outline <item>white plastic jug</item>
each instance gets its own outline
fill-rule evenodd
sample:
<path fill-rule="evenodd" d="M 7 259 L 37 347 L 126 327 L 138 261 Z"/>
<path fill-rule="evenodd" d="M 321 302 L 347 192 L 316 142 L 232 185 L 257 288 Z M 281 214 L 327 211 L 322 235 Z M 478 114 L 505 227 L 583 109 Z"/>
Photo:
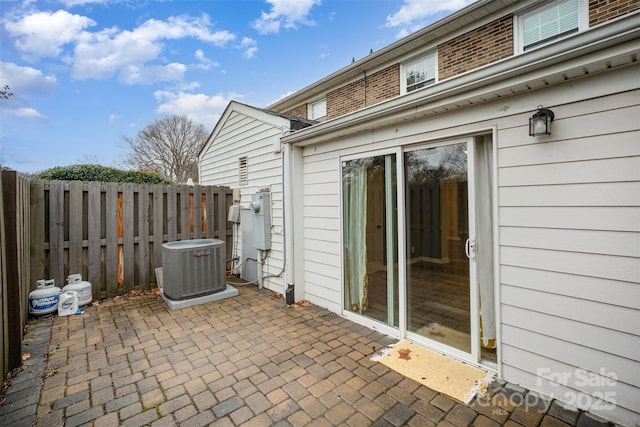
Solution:
<path fill-rule="evenodd" d="M 58 308 L 58 316 L 65 316 L 75 314 L 78 310 L 78 293 L 75 291 L 67 291 L 60 294 Z"/>

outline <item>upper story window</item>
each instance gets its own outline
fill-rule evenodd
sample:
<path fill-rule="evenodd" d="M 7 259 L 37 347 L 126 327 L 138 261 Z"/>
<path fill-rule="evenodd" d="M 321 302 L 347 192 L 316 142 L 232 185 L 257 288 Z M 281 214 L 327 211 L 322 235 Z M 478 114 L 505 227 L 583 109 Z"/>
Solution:
<path fill-rule="evenodd" d="M 326 99 L 325 98 L 312 102 L 308 104 L 308 119 L 319 121 L 324 121 L 326 118 Z"/>
<path fill-rule="evenodd" d="M 552 41 L 570 34 L 577 32 L 585 26 L 582 22 L 587 20 L 580 15 L 587 14 L 579 4 L 584 2 L 577 0 L 564 0 L 554 2 L 529 12 L 523 14 L 517 21 L 519 28 L 517 34 L 519 38 L 518 51 L 523 52 L 548 43 Z"/>
<path fill-rule="evenodd" d="M 415 59 L 408 62 L 403 65 L 402 70 L 403 82 L 402 93 L 406 93 L 434 84 L 436 80 L 436 56 L 434 52 L 429 54 Z"/>

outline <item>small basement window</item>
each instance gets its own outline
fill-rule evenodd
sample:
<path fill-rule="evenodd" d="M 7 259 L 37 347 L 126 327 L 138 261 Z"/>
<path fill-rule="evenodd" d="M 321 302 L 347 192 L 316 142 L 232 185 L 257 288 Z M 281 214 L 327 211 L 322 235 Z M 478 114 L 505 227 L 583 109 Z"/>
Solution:
<path fill-rule="evenodd" d="M 436 53 L 431 53 L 429 54 L 412 60 L 406 63 L 402 66 L 403 84 L 403 93 L 407 93 L 434 84 L 436 81 Z"/>
<path fill-rule="evenodd" d="M 241 156 L 243 157 L 240 157 L 238 162 L 239 178 L 239 185 L 248 185 L 248 178 L 247 157 L 245 156 Z"/>

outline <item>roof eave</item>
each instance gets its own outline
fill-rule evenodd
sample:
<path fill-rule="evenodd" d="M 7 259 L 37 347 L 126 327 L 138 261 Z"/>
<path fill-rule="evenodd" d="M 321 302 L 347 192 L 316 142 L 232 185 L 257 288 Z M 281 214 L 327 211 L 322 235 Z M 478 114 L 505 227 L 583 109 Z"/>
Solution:
<path fill-rule="evenodd" d="M 290 134 L 283 138 L 281 142 L 303 146 L 323 142 L 340 135 L 353 133 L 370 128 L 374 122 L 377 127 L 419 116 L 432 115 L 440 111 L 457 108 L 462 105 L 469 104 L 469 100 L 481 98 L 483 93 L 489 98 L 498 88 L 505 89 L 522 85 L 529 78 L 541 79 L 560 76 L 570 68 L 580 68 L 580 64 L 590 61 L 607 61 L 609 57 L 636 57 L 640 55 L 640 28 L 636 26 L 638 13 L 634 13 L 610 24 L 601 26 L 548 46 L 524 54 L 511 57 L 491 65 L 458 76 L 424 89 L 386 101 Z M 605 49 L 609 49 L 605 54 L 597 55 Z M 563 78 L 549 80 L 563 81 Z"/>
<path fill-rule="evenodd" d="M 294 93 L 271 104 L 265 108 L 272 110 L 285 111 L 295 108 L 315 96 L 326 92 L 341 82 L 362 75 L 363 72 L 392 61 L 406 52 L 414 49 L 416 43 L 423 45 L 429 41 L 439 38 L 442 34 L 452 32 L 462 27 L 494 13 L 497 8 L 507 6 L 516 2 L 518 0 L 479 0 L 471 4 L 377 51 L 299 90 Z M 496 7 L 486 7 L 492 4 Z"/>

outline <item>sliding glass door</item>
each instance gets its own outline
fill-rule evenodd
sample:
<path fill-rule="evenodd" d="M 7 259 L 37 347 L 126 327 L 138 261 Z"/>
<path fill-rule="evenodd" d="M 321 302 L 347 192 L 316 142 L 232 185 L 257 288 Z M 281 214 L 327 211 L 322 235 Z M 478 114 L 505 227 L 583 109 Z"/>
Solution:
<path fill-rule="evenodd" d="M 341 163 L 343 222 L 343 307 L 345 313 L 366 317 L 365 324 L 388 326 L 387 332 L 418 341 L 473 362 L 496 362 L 493 260 L 493 149 L 491 137 L 487 136 L 436 144 L 406 147 L 393 152 L 343 159 Z"/>
<path fill-rule="evenodd" d="M 468 164 L 467 159 L 468 151 L 466 142 L 408 151 L 404 153 L 406 223 L 406 267 L 408 331 L 467 353 L 471 352 L 470 261 L 465 252 L 465 247 L 470 236 Z"/>
<path fill-rule="evenodd" d="M 374 156 L 342 161 L 343 236 L 344 292 L 344 309 L 397 328 L 399 319 L 398 302 L 397 229 L 397 174 L 395 153 Z"/>

